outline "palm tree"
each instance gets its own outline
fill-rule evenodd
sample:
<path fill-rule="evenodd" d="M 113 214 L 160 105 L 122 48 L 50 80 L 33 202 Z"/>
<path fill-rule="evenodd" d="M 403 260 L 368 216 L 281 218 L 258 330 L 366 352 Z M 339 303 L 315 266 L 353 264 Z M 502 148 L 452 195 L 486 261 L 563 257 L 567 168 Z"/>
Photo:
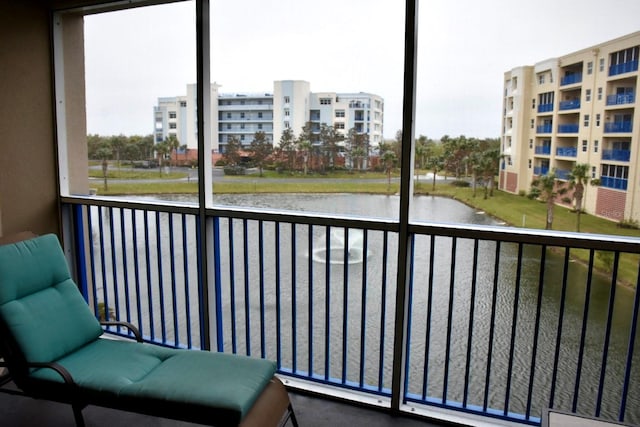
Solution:
<path fill-rule="evenodd" d="M 383 153 L 381 159 L 388 177 L 388 187 L 387 191 L 390 191 L 391 173 L 397 159 L 395 154 L 392 150 L 388 150 Z"/>
<path fill-rule="evenodd" d="M 532 188 L 530 194 L 530 198 L 538 198 L 546 202 L 547 208 L 547 215 L 545 229 L 552 229 L 553 217 L 555 202 L 557 196 L 567 191 L 563 188 L 558 189 L 555 170 L 547 174 L 537 178 L 532 181 Z"/>
<path fill-rule="evenodd" d="M 589 183 L 590 178 L 589 176 L 590 164 L 575 164 L 568 176 L 569 184 L 569 188 L 574 190 L 573 195 L 573 199 L 575 200 L 576 220 L 576 231 L 580 232 L 580 219 L 583 203 L 585 185 Z"/>

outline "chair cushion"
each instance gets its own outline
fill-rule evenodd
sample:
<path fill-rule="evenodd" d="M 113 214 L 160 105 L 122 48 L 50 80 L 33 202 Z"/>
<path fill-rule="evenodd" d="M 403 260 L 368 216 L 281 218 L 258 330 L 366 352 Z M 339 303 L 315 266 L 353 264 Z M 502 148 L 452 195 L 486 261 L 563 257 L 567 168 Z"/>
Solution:
<path fill-rule="evenodd" d="M 208 424 L 237 425 L 248 412 L 275 373 L 275 364 L 269 361 L 219 353 L 173 349 L 147 344 L 101 338 L 56 362 L 68 370 L 89 402 L 161 416 L 184 419 Z M 32 378 L 63 382 L 53 370 L 41 369 L 30 374 Z"/>
<path fill-rule="evenodd" d="M 102 334 L 102 329 L 81 295 L 77 287 L 71 278 L 62 249 L 56 235 L 45 235 L 29 240 L 7 245 L 0 246 L 0 318 L 15 339 L 28 362 L 48 362 L 56 360 L 93 341 Z"/>

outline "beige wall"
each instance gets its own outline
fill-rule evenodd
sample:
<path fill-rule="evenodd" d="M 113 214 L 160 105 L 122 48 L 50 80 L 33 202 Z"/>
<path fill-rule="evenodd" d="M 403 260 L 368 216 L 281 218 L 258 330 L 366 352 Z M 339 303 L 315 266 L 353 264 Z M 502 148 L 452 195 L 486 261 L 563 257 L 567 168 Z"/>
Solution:
<path fill-rule="evenodd" d="M 57 183 L 52 100 L 52 75 L 50 61 L 49 14 L 40 1 L 0 2 L 0 93 L 3 101 L 0 105 L 0 234 L 9 234 L 23 230 L 30 230 L 38 234 L 59 231 L 59 216 L 57 198 Z"/>

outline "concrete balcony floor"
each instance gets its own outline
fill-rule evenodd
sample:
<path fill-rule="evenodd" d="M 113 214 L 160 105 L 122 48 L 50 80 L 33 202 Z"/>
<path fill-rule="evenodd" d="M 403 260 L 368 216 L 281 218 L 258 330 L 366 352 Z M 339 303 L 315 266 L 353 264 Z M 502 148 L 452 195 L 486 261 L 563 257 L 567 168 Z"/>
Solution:
<path fill-rule="evenodd" d="M 292 392 L 290 396 L 300 427 L 401 427 L 438 427 L 446 424 L 435 424 L 414 418 L 395 416 L 372 409 Z M 15 427 L 66 427 L 75 425 L 72 410 L 69 405 L 0 393 L 0 425 Z M 92 406 L 88 406 L 83 411 L 86 427 L 104 427 L 125 426 L 148 427 L 178 427 L 197 426 L 194 424 L 181 422 Z M 11 383 L 5 387 L 12 387 Z"/>

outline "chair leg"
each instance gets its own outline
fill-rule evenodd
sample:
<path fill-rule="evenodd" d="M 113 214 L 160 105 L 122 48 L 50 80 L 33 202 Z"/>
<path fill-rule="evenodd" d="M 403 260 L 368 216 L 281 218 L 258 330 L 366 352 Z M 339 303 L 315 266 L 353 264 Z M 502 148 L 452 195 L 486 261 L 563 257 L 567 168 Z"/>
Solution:
<path fill-rule="evenodd" d="M 291 403 L 288 405 L 289 417 L 292 423 L 293 427 L 299 427 L 296 416 Z"/>
<path fill-rule="evenodd" d="M 74 416 L 75 421 L 77 427 L 85 427 L 85 425 L 82 413 L 82 407 L 80 407 L 76 405 L 72 405 Z"/>

